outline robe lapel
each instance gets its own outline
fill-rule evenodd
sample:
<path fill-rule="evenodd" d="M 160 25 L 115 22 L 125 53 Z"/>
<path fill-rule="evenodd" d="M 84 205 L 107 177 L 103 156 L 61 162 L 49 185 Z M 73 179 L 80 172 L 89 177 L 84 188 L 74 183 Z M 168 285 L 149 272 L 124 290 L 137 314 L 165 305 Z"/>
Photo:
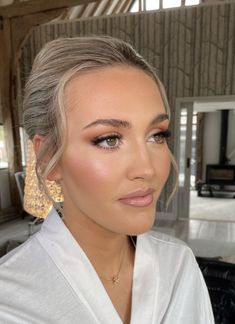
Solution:
<path fill-rule="evenodd" d="M 147 236 L 149 234 L 143 234 L 137 237 L 134 273 L 133 283 L 132 298 L 132 309 L 131 324 L 135 324 L 144 323 L 146 324 L 153 323 L 154 315 L 154 311 L 156 303 L 156 299 L 158 288 L 158 280 L 157 280 L 159 269 L 156 258 L 154 258 L 154 254 L 153 247 L 151 241 Z"/>
<path fill-rule="evenodd" d="M 94 323 L 100 323 L 104 324 L 108 323 L 117 324 L 121 324 L 122 322 L 107 293 L 92 265 L 87 257 L 77 242 L 61 220 L 56 212 L 52 211 L 44 223 L 40 233 L 41 238 L 41 244 L 46 245 L 47 252 L 48 252 L 74 291 L 78 298 L 87 309 L 87 310 L 94 319 Z"/>

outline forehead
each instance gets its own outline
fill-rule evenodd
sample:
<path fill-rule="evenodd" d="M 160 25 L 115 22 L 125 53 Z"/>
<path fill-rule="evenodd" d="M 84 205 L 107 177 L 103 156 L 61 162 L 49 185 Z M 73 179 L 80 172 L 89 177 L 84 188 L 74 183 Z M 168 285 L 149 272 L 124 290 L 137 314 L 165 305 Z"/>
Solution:
<path fill-rule="evenodd" d="M 90 117 L 101 118 L 108 117 L 112 118 L 114 114 L 119 116 L 125 118 L 136 113 L 149 114 L 165 113 L 165 108 L 158 87 L 154 79 L 144 71 L 133 67 L 123 65 L 121 66 L 108 67 L 81 73 L 68 82 L 65 89 L 64 97 L 66 112 L 68 117 L 75 109 L 82 119 L 84 117 Z"/>

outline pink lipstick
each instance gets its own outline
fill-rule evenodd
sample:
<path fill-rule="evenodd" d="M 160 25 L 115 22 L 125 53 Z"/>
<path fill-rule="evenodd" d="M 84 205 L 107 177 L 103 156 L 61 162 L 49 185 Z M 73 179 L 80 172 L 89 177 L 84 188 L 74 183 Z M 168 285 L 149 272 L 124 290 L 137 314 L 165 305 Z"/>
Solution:
<path fill-rule="evenodd" d="M 146 207 L 150 205 L 153 201 L 153 194 L 155 190 L 151 188 L 147 190 L 138 190 L 125 196 L 120 198 L 119 201 L 124 204 L 136 207 Z"/>

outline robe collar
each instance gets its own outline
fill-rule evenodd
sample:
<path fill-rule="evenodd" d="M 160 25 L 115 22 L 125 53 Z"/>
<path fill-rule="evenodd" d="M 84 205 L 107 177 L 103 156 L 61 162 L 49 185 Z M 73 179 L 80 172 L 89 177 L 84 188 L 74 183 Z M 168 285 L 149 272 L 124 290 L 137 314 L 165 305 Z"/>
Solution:
<path fill-rule="evenodd" d="M 107 293 L 100 279 L 88 258 L 78 243 L 74 238 L 61 219 L 55 209 L 52 209 L 47 218 L 44 222 L 38 235 L 38 239 L 52 259 L 71 287 L 88 311 L 94 317 L 94 322 L 101 323 L 121 324 L 122 322 Z M 137 237 L 133 278 L 132 297 L 131 324 L 144 323 L 152 323 L 154 316 L 154 312 L 158 287 L 157 274 L 159 272 L 156 258 L 153 255 L 153 246 L 148 232 Z"/>

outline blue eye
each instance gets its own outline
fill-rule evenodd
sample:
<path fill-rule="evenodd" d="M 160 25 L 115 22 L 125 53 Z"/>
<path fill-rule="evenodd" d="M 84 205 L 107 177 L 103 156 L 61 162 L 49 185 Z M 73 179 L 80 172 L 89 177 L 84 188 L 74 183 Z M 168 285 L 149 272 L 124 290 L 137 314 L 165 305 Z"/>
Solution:
<path fill-rule="evenodd" d="M 170 131 L 168 130 L 164 131 L 163 131 L 153 134 L 151 137 L 150 142 L 155 142 L 153 143 L 161 144 L 165 143 L 166 139 L 168 139 L 171 135 Z"/>
<path fill-rule="evenodd" d="M 107 149 L 115 149 L 119 147 L 121 142 L 121 136 L 119 135 L 106 135 L 108 136 L 104 136 L 98 137 L 92 140 L 92 144 L 100 148 Z"/>

